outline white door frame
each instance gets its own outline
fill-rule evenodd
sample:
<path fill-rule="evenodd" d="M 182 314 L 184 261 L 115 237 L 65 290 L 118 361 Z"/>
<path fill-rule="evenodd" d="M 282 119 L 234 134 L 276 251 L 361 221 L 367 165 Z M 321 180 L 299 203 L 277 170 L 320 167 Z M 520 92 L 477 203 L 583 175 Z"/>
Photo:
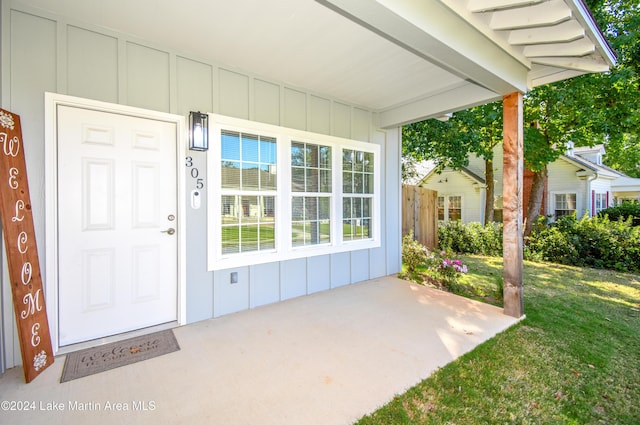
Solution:
<path fill-rule="evenodd" d="M 57 133 L 57 105 L 77 107 L 102 112 L 121 114 L 137 117 L 175 123 L 177 131 L 177 159 L 177 220 L 178 252 L 177 265 L 178 269 L 177 296 L 178 326 L 186 324 L 186 251 L 185 188 L 184 177 L 186 172 L 184 158 L 186 150 L 186 135 L 185 120 L 183 116 L 70 96 L 46 92 L 45 97 L 45 240 L 45 289 L 46 304 L 54 354 L 59 351 L 58 330 L 58 242 L 57 155 L 58 148 Z"/>

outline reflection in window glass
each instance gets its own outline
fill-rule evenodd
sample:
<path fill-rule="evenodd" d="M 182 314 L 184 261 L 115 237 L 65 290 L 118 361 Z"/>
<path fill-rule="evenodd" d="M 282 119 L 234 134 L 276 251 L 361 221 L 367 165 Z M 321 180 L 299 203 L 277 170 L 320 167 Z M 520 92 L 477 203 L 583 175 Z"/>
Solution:
<path fill-rule="evenodd" d="M 221 186 L 224 192 L 221 198 L 221 244 L 223 254 L 230 254 L 275 249 L 275 195 L 254 194 L 276 190 L 277 175 L 276 170 L 276 140 L 270 137 L 223 130 L 221 137 Z"/>
<path fill-rule="evenodd" d="M 277 178 L 276 169 L 276 139 L 268 137 L 226 131 L 222 133 L 221 142 L 222 146 L 221 173 L 222 187 L 231 189 L 248 190 L 275 190 Z"/>
<path fill-rule="evenodd" d="M 379 196 L 379 146 L 358 141 L 296 130 L 216 115 L 211 133 L 215 139 L 207 157 L 210 177 L 208 196 L 208 266 L 212 271 L 255 264 L 378 247 L 380 200 L 373 197 Z"/>
<path fill-rule="evenodd" d="M 221 199 L 222 205 L 222 253 L 226 254 L 273 249 L 275 248 L 275 198 L 271 196 L 249 196 L 223 195 Z"/>
<path fill-rule="evenodd" d="M 331 176 L 331 147 L 296 141 L 291 144 L 291 170 L 292 176 L 291 189 L 296 194 L 292 198 L 292 243 L 293 247 L 330 243 L 330 232 Z"/>
<path fill-rule="evenodd" d="M 372 219 L 371 215 L 372 207 L 372 198 L 358 197 L 345 197 L 343 200 L 343 239 L 347 240 L 368 239 L 372 237 Z"/>
<path fill-rule="evenodd" d="M 330 242 L 330 197 L 304 197 L 294 196 L 292 199 L 292 242 L 293 246 L 317 245 Z"/>
<path fill-rule="evenodd" d="M 374 153 L 348 149 L 342 149 L 342 156 L 343 193 L 351 196 L 343 196 L 343 241 L 356 240 L 372 238 L 372 207 L 374 188 Z"/>
<path fill-rule="evenodd" d="M 291 147 L 291 153 L 292 191 L 297 192 L 326 193 L 331 193 L 331 147 L 301 142 L 292 142 Z"/>
<path fill-rule="evenodd" d="M 374 157 L 373 153 L 346 149 L 343 152 L 343 193 L 373 194 L 373 181 Z"/>

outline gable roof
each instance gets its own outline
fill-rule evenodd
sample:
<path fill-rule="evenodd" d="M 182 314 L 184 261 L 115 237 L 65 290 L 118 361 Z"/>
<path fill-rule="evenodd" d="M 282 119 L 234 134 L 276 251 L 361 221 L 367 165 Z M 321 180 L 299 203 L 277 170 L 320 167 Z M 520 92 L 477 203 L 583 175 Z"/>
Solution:
<path fill-rule="evenodd" d="M 485 185 L 485 178 L 477 174 L 468 168 L 462 166 L 460 170 L 455 170 L 447 167 L 439 172 L 436 172 L 437 169 L 434 165 L 433 168 L 430 168 L 426 175 L 415 183 L 418 187 L 436 175 L 438 175 L 444 172 L 457 172 L 463 174 L 480 184 Z"/>
<path fill-rule="evenodd" d="M 582 0 L 442 0 L 437 1 L 389 0 L 206 0 L 64 0 L 20 0 L 21 5 L 64 17 L 68 20 L 130 35 L 142 43 L 161 46 L 234 69 L 294 88 L 300 88 L 373 111 L 378 125 L 386 128 L 441 115 L 498 99 L 503 95 L 586 73 L 607 71 L 616 59 Z"/>
<path fill-rule="evenodd" d="M 599 145 L 589 146 L 572 147 L 571 150 L 572 151 L 574 155 L 578 155 L 599 154 L 604 155 L 605 151 L 604 144 L 597 144 Z"/>
<path fill-rule="evenodd" d="M 625 175 L 618 171 L 604 165 L 597 164 L 579 156 L 580 155 L 561 155 L 559 159 L 563 160 L 573 165 L 577 168 L 596 173 L 600 176 L 606 178 L 615 179 Z"/>

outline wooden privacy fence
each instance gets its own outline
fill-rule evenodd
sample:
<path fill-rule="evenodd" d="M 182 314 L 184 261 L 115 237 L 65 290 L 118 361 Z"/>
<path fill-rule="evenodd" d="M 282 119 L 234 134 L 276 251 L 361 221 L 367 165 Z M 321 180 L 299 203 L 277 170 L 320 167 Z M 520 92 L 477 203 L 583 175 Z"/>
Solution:
<path fill-rule="evenodd" d="M 402 185 L 402 192 L 403 201 L 402 212 L 402 228 L 403 236 L 413 230 L 414 238 L 419 242 L 431 249 L 436 249 L 438 242 L 437 232 L 438 228 L 437 207 L 437 192 L 416 186 Z"/>

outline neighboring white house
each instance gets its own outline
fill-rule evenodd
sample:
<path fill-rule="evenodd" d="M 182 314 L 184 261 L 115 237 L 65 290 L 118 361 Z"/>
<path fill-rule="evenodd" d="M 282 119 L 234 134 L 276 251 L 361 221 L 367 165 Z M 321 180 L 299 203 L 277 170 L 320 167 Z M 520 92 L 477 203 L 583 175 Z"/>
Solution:
<path fill-rule="evenodd" d="M 566 153 L 548 166 L 548 179 L 545 191 L 543 207 L 546 215 L 553 220 L 560 216 L 575 213 L 579 218 L 587 214 L 593 216 L 603 209 L 620 203 L 624 200 L 640 200 L 640 179 L 629 177 L 604 165 L 602 161 L 605 151 L 604 145 L 597 145 L 593 147 L 576 147 L 570 146 Z M 460 219 L 464 222 L 484 222 L 484 212 L 486 195 L 485 172 L 485 161 L 476 156 L 470 156 L 469 165 L 461 170 L 444 169 L 439 175 L 433 167 L 424 177 L 413 181 L 418 185 L 438 192 L 438 203 L 439 219 L 444 221 Z M 502 207 L 502 150 L 499 145 L 494 151 L 494 174 L 496 219 L 499 220 Z"/>
<path fill-rule="evenodd" d="M 503 1 L 317 0 L 181 0 L 2 0 L 0 7 L 0 95 L 2 108 L 20 114 L 37 242 L 55 354 L 127 331 L 188 324 L 401 271 L 401 126 L 526 92 L 533 87 L 591 72 L 607 72 L 616 58 L 581 0 L 542 2 Z M 0 299 L 0 372 L 21 362 L 7 265 L 3 260 Z M 209 151 L 188 150 L 187 117 L 192 110 L 209 114 Z"/>

